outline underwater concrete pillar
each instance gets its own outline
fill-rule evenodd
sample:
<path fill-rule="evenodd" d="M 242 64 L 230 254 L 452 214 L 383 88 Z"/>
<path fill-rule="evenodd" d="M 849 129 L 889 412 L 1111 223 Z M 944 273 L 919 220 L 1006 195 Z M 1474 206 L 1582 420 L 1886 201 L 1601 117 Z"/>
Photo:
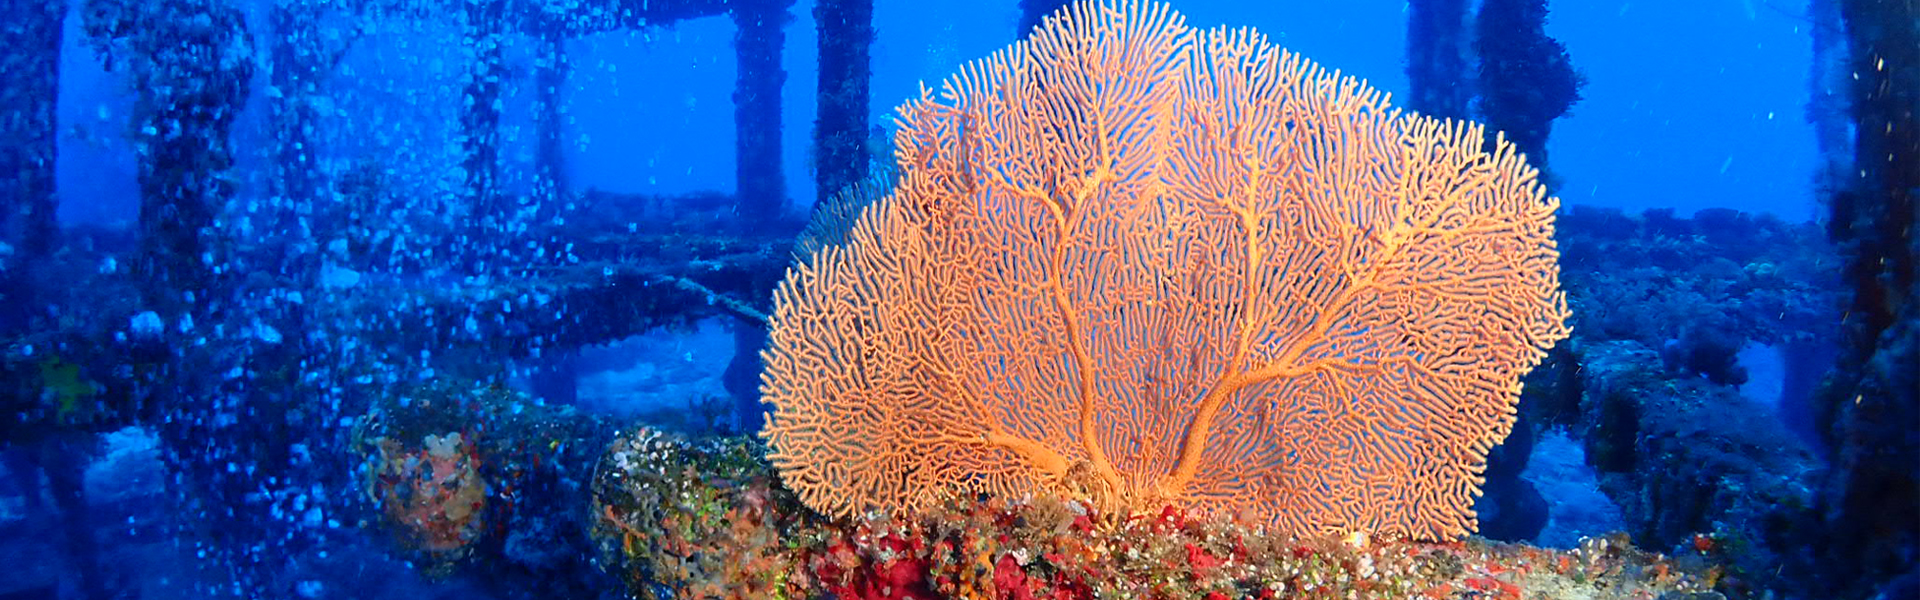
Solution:
<path fill-rule="evenodd" d="M 871 64 L 870 50 L 874 39 L 872 19 L 874 0 L 819 0 L 814 9 L 819 41 L 818 114 L 813 133 L 814 153 L 816 160 L 816 207 L 825 205 L 827 199 L 866 178 L 869 159 L 868 149 Z"/>
<path fill-rule="evenodd" d="M 41 256 L 50 250 L 55 233 L 56 104 L 65 2 L 58 0 L 4 0 L 4 14 L 9 15 L 8 23 L 0 26 L 0 106 L 8 107 L 0 116 L 0 208 L 0 239 L 23 256 Z"/>
<path fill-rule="evenodd" d="M 1815 177 L 1815 193 L 1822 206 L 1831 205 L 1833 195 L 1843 189 L 1853 178 L 1853 155 L 1850 110 L 1851 70 L 1845 28 L 1840 9 L 1840 0 L 1812 0 L 1808 7 L 1812 53 L 1812 62 L 1809 75 L 1808 119 L 1813 124 L 1819 165 Z"/>
<path fill-rule="evenodd" d="M 0 105 L 8 108 L 0 117 L 0 245 L 0 296 L 0 333 L 24 326 L 32 305 L 32 278 L 27 275 L 51 252 L 57 235 L 55 183 L 58 80 L 65 2 L 60 0 L 0 0 L 0 14 L 8 15 L 8 23 L 0 26 Z"/>
<path fill-rule="evenodd" d="M 565 86 L 570 69 L 564 36 L 555 28 L 548 28 L 541 31 L 540 54 L 543 58 L 537 63 L 535 76 L 536 94 L 535 116 L 538 135 L 534 166 L 536 173 L 536 196 L 543 202 L 555 203 L 566 196 L 569 185 L 565 172 L 561 89 Z M 550 206 L 543 209 L 543 215 L 550 213 L 558 207 Z"/>
<path fill-rule="evenodd" d="M 164 2 L 133 2 L 125 0 L 86 0 L 82 9 L 87 36 L 111 70 L 121 72 L 139 97 L 132 118 L 134 144 L 139 152 L 138 175 L 141 201 L 138 218 L 139 254 L 133 268 L 142 278 L 142 301 L 170 321 L 184 313 L 204 316 L 216 291 L 212 265 L 224 259 L 202 239 L 218 212 L 235 193 L 235 178 L 227 176 L 235 161 L 230 132 L 247 99 L 254 66 L 250 34 L 242 11 L 212 0 L 171 0 Z"/>
<path fill-rule="evenodd" d="M 1466 24 L 1470 3 L 1466 0 L 1414 0 L 1409 6 L 1408 43 L 1408 70 L 1413 109 L 1431 117 L 1457 119 L 1470 118 L 1470 101 L 1478 92 L 1489 146 L 1501 134 L 1527 156 L 1530 165 L 1547 173 L 1547 142 L 1553 122 L 1577 102 L 1581 81 L 1572 67 L 1564 45 L 1546 34 L 1547 0 L 1484 0 L 1475 22 L 1477 38 L 1469 45 Z M 1536 487 L 1519 477 L 1528 462 L 1537 431 L 1533 409 L 1523 404 L 1513 430 L 1490 456 L 1481 505 L 1498 508 L 1482 521 L 1484 533 L 1496 539 L 1527 539 L 1536 536 L 1546 524 L 1545 503 Z M 1478 79 L 1469 76 L 1469 48 L 1479 56 Z M 1520 403 L 1541 403 L 1544 398 L 1522 396 Z"/>
<path fill-rule="evenodd" d="M 789 12 L 793 0 L 750 0 L 734 4 L 731 14 L 736 26 L 735 46 L 737 65 L 737 80 L 733 97 L 736 132 L 736 157 L 737 219 L 742 226 L 750 228 L 779 218 L 785 203 L 785 194 L 780 142 L 782 129 L 782 87 L 787 77 L 781 63 L 785 40 L 785 26 L 791 19 Z"/>
<path fill-rule="evenodd" d="M 1584 82 L 1573 68 L 1564 44 L 1546 34 L 1545 25 L 1548 14 L 1547 0 L 1484 0 L 1477 18 L 1474 48 L 1480 59 L 1479 94 L 1489 143 L 1500 133 L 1526 155 L 1529 163 L 1544 174 L 1550 172 L 1547 156 L 1547 144 L 1553 121 L 1564 114 L 1580 99 L 1579 88 Z"/>
<path fill-rule="evenodd" d="M 1411 0 L 1408 10 L 1407 46 L 1407 70 L 1410 92 L 1409 107 L 1427 116 L 1450 119 L 1466 119 L 1473 93 L 1469 69 L 1468 0 Z"/>
<path fill-rule="evenodd" d="M 794 0 L 751 0 L 734 5 L 731 14 L 737 28 L 734 42 L 738 64 L 736 89 L 733 95 L 736 129 L 736 198 L 735 221 L 743 230 L 750 231 L 779 220 L 786 204 L 781 152 L 781 89 L 787 76 L 780 63 L 785 41 L 785 26 L 791 19 L 789 10 Z M 735 327 L 735 353 L 723 376 L 723 383 L 736 404 L 734 422 L 744 431 L 757 430 L 761 409 L 756 378 L 761 369 L 759 349 L 765 346 L 765 328 L 742 325 Z"/>
<path fill-rule="evenodd" d="M 286 207 L 300 213 L 310 209 L 320 183 L 314 136 L 318 131 L 318 113 L 310 99 L 319 94 L 319 81 L 324 75 L 326 51 L 319 26 L 321 5 L 303 0 L 283 0 L 274 3 L 270 15 L 271 29 L 274 35 L 270 55 L 270 81 L 279 94 L 274 96 L 270 105 L 275 151 L 274 177 L 269 183 Z"/>
<path fill-rule="evenodd" d="M 242 312 L 246 290 L 235 282 L 240 271 L 225 269 L 244 248 L 237 240 L 221 239 L 215 217 L 235 196 L 233 128 L 249 95 L 256 57 L 245 13 L 222 0 L 86 0 L 81 11 L 88 39 L 110 70 L 122 75 L 138 97 L 130 120 L 138 156 L 140 247 L 132 269 L 140 279 L 141 308 L 159 313 L 166 326 L 161 353 L 136 375 L 141 381 L 136 411 L 166 418 L 150 420 L 180 498 L 173 510 L 203 526 L 208 572 L 225 569 L 230 582 L 197 589 L 250 588 L 267 578 L 256 550 L 286 540 L 284 525 L 258 497 L 262 472 L 225 468 L 241 460 L 265 467 L 283 466 L 260 448 L 285 450 L 287 438 L 274 435 L 289 425 L 258 409 L 282 409 L 286 405 L 243 398 L 238 387 L 250 385 L 252 376 L 222 381 L 220 372 L 266 373 L 272 370 L 244 349 L 236 352 L 216 323 Z M 218 506 L 224 513 L 215 518 L 204 510 Z"/>
<path fill-rule="evenodd" d="M 1842 596 L 1866 597 L 1890 579 L 1920 575 L 1911 560 L 1920 545 L 1920 444 L 1915 435 L 1920 417 L 1920 311 L 1920 240 L 1914 229 L 1920 213 L 1920 7 L 1909 0 L 1842 0 L 1840 4 L 1851 61 L 1851 102 L 1855 127 L 1853 180 L 1832 196 L 1829 233 L 1842 255 L 1842 278 L 1853 292 L 1842 325 L 1839 357 L 1817 402 L 1817 419 L 1833 455 L 1820 502 L 1828 538 L 1824 552 L 1830 580 L 1844 584 Z"/>
<path fill-rule="evenodd" d="M 301 286 L 318 285 L 322 253 L 313 228 L 328 228 L 341 217 L 334 203 L 320 201 L 326 184 L 318 160 L 317 148 L 322 135 L 322 118 L 313 100 L 323 96 L 322 85 L 339 56 L 327 49 L 327 39 L 319 27 L 323 5 L 313 0 L 275 0 L 269 12 L 269 78 L 272 89 L 279 91 L 268 99 L 273 162 L 268 183 L 273 199 L 263 216 L 269 234 L 258 244 L 275 250 L 261 253 L 265 262 L 261 267 Z M 288 303 L 277 327 L 284 331 L 307 331 L 307 307 L 302 303 Z M 293 345 L 305 347 L 309 336 L 294 336 Z"/>
<path fill-rule="evenodd" d="M 469 2 L 465 4 L 466 28 L 464 44 L 474 52 L 474 60 L 466 77 L 462 112 L 460 119 L 465 190 L 470 208 L 467 248 L 478 256 L 467 256 L 469 270 L 483 272 L 489 269 L 498 248 L 507 244 L 499 238 L 507 228 L 509 206 L 500 187 L 498 151 L 499 131 L 502 116 L 499 104 L 506 75 L 502 54 L 505 2 Z"/>

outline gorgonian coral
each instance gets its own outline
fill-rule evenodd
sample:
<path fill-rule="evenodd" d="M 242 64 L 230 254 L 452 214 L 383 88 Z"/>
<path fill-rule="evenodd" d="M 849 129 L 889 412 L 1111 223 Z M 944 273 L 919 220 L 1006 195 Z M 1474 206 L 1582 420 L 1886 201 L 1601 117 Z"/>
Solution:
<path fill-rule="evenodd" d="M 1108 513 L 1147 512 L 1172 503 L 1213 514 L 1250 514 L 1288 531 L 1451 537 L 1470 531 L 1485 453 L 1511 428 L 1519 378 L 1568 332 L 1552 237 L 1555 202 L 1508 143 L 1484 150 L 1480 128 L 1391 111 L 1379 92 L 1276 48 L 1248 29 L 1193 32 L 1166 6 L 1132 0 L 1078 3 L 1011 48 L 963 68 L 936 100 L 929 91 L 902 108 L 893 191 L 864 210 L 847 242 L 815 252 L 778 287 L 762 391 L 776 407 L 765 433 L 784 480 L 817 510 L 836 515 L 921 509 L 955 493 L 984 492 L 1016 497 L 1045 493 L 1086 498 Z"/>

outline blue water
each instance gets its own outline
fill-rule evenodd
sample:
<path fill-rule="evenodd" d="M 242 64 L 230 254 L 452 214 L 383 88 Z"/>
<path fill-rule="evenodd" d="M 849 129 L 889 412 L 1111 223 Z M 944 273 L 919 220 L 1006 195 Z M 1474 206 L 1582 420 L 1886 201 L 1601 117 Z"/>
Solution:
<path fill-rule="evenodd" d="M 7 387 L 0 467 L 0 600 L 71 598 L 616 598 L 632 593 L 588 554 L 572 524 L 599 453 L 617 429 L 645 426 L 691 436 L 751 433 L 759 421 L 758 331 L 728 299 L 764 313 L 791 241 L 816 204 L 819 39 L 814 0 L 786 5 L 776 172 L 747 174 L 781 182 L 780 211 L 737 208 L 736 21 L 723 15 L 566 35 L 558 83 L 541 78 L 557 54 L 531 35 L 501 34 L 492 140 L 499 204 L 475 208 L 464 194 L 473 43 L 457 15 L 496 0 L 439 3 L 363 0 L 46 0 L 62 3 L 53 122 L 35 125 L 55 135 L 58 249 L 29 260 L 15 230 L 0 243 Z M 1793 457 L 1782 487 L 1814 486 L 1829 454 L 1809 399 L 1837 344 L 1839 256 L 1820 234 L 1827 210 L 1814 183 L 1820 160 L 1808 103 L 1847 92 L 1811 84 L 1815 70 L 1809 0 L 1556 1 L 1546 26 L 1584 80 L 1580 101 L 1551 127 L 1552 189 L 1569 211 L 1594 208 L 1568 246 L 1622 233 L 1607 218 L 1673 245 L 1626 257 L 1599 251 L 1571 268 L 1605 285 L 1647 287 L 1607 297 L 1616 330 L 1580 341 L 1646 350 L 1621 379 L 1654 396 L 1721 403 L 1755 419 L 1765 433 L 1725 443 L 1736 460 Z M 227 184 L 181 270 L 212 273 L 184 291 L 154 292 L 146 251 L 163 216 L 143 215 L 143 169 L 191 169 L 150 158 L 166 134 L 145 118 L 176 80 L 137 84 L 141 50 L 89 29 L 91 19 L 145 9 L 169 35 L 203 26 L 196 14 L 232 14 L 240 23 L 224 63 L 245 93 L 218 145 L 230 144 L 232 164 L 187 186 Z M 379 474 L 385 460 L 378 440 L 462 426 L 400 422 L 449 381 L 473 382 L 466 394 L 519 394 L 463 431 L 513 439 L 484 470 L 540 453 L 560 475 L 488 482 L 484 495 L 532 506 L 466 531 L 398 534 L 383 518 Z M 1514 474 L 1544 501 L 1509 540 L 1560 549 L 1615 530 L 1654 531 L 1651 551 L 1682 551 L 1680 525 L 1740 532 L 1752 522 L 1672 522 L 1625 481 L 1655 476 L 1628 466 L 1595 430 L 1650 444 L 1589 404 L 1541 409 Z M 1015 39 L 1020 0 L 874 0 L 868 140 L 889 140 L 896 107 Z M 1170 0 L 1195 28 L 1252 26 L 1283 46 L 1407 101 L 1407 1 Z M 277 12 L 293 5 L 311 9 L 320 65 L 311 93 L 276 87 Z M 289 201 L 282 186 L 289 137 L 274 118 L 292 96 L 312 112 L 312 158 L 297 169 L 323 183 L 311 198 Z M 1675 324 L 1637 322 L 1620 297 L 1659 307 L 1735 307 Z M 1748 230 L 1709 220 L 1662 228 L 1708 209 L 1736 209 L 1765 224 Z M 629 300 L 689 282 L 709 290 L 626 313 Z M 564 436 L 513 428 L 541 419 L 567 423 Z M 1577 374 L 1529 388 L 1528 401 L 1556 392 Z M 1714 421 L 1674 427 L 1714 441 Z M 374 5 L 412 5 L 411 14 L 369 15 Z M 460 536 L 458 560 L 431 546 Z M 556 289 L 579 282 L 598 295 L 570 296 Z M 564 189 L 546 195 L 551 166 Z"/>
<path fill-rule="evenodd" d="M 1556 124 L 1551 144 L 1566 201 L 1627 209 L 1734 207 L 1800 220 L 1814 218 L 1817 206 L 1805 181 L 1815 166 L 1811 126 L 1804 117 L 1811 63 L 1805 1 L 1705 0 L 1694 2 L 1556 2 L 1547 31 L 1565 43 L 1588 79 L 1583 102 Z M 730 98 L 735 72 L 730 46 L 736 27 L 728 19 L 706 18 L 649 31 L 603 33 L 568 42 L 575 72 L 566 96 L 568 167 L 577 187 L 635 193 L 670 194 L 730 188 L 735 157 L 726 141 L 734 135 Z M 1194 27 L 1252 26 L 1278 43 L 1400 97 L 1405 96 L 1405 3 L 1388 1 L 1243 3 L 1232 0 L 1191 0 L 1176 4 Z M 901 3 L 882 0 L 875 7 L 871 123 L 887 124 L 897 106 L 965 63 L 1005 46 L 1018 19 L 1017 2 L 930 1 Z M 792 8 L 783 99 L 785 179 L 795 204 L 815 200 L 807 165 L 808 128 L 815 111 L 816 40 L 811 1 Z M 123 148 L 94 150 L 112 139 L 86 143 L 64 137 L 61 189 L 96 202 L 62 204 L 63 218 L 86 222 L 124 221 L 132 204 L 135 168 Z M 68 19 L 59 116 L 64 126 L 108 138 L 125 122 L 131 100 L 84 50 L 76 18 Z M 406 49 L 362 49 L 347 59 L 354 75 L 338 84 L 395 92 L 428 89 L 434 78 L 416 68 L 451 49 L 427 43 Z M 447 106 L 452 98 L 421 92 L 409 100 Z M 264 22 L 264 10 L 249 9 L 252 23 Z"/>

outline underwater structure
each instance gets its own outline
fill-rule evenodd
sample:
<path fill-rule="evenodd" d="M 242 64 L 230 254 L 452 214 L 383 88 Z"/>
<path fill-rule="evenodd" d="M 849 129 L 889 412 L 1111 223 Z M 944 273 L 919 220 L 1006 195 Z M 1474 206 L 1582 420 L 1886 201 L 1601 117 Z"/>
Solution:
<path fill-rule="evenodd" d="M 1908 593 L 1916 586 L 1913 557 L 1920 552 L 1920 513 L 1908 510 L 1920 502 L 1920 453 L 1911 424 L 1920 418 L 1920 358 L 1920 308 L 1914 301 L 1920 290 L 1920 246 L 1915 245 L 1914 226 L 1920 215 L 1920 44 L 1920 7 L 1894 2 L 1841 2 L 1854 79 L 1849 98 L 1856 126 L 1853 160 L 1857 177 L 1840 185 L 1831 198 L 1830 233 L 1841 251 L 1852 296 L 1842 334 L 1841 355 L 1822 392 L 1820 417 L 1837 460 L 1822 492 L 1823 521 L 1832 536 L 1825 545 L 1829 558 L 1847 564 L 1846 576 L 1860 590 L 1864 583 L 1905 576 Z"/>
<path fill-rule="evenodd" d="M 1578 53 L 1549 34 L 1547 0 L 1416 0 L 1407 6 L 1406 104 L 1244 29 L 1187 27 L 1178 2 L 1005 0 L 1017 35 L 916 98 L 874 98 L 876 53 L 887 37 L 874 0 L 271 0 L 19 0 L 0 36 L 0 413 L 0 556 L 25 556 L 0 598 L 1363 598 L 1904 598 L 1920 587 L 1920 398 L 1914 195 L 1920 191 L 1920 13 L 1894 0 L 1815 0 L 1816 81 L 1845 87 L 1820 98 L 1823 224 L 1722 209 L 1635 212 L 1563 204 L 1545 153 L 1556 122 L 1584 98 Z M 575 176 L 572 124 L 585 40 L 655 36 L 719 19 L 729 23 L 731 189 L 661 195 L 594 189 Z M 56 171 L 78 130 L 58 122 L 63 65 L 95 61 L 130 97 L 118 142 L 137 183 L 128 228 L 64 223 Z M 731 357 L 707 391 L 648 392 L 672 409 L 638 418 L 589 405 L 584 374 L 596 354 L 634 341 L 673 362 L 678 341 L 716 323 Z M 1749 349 L 1777 348 L 1787 360 L 1778 413 L 1751 409 Z M 808 33 L 792 27 L 803 8 L 813 19 L 818 79 L 789 89 L 787 62 Z M 809 187 L 792 185 L 786 129 L 807 125 Z M 1568 516 L 1568 488 L 1599 498 L 1611 514 Z M 792 89 L 812 91 L 813 123 L 794 122 Z M 1586 474 L 1577 482 L 1538 475 L 1554 467 Z M 872 113 L 903 100 L 893 123 Z"/>

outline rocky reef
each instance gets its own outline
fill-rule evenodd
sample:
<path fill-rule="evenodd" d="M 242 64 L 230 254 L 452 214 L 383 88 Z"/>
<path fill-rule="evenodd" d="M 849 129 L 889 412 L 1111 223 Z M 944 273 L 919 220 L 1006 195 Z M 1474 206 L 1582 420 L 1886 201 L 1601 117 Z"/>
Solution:
<path fill-rule="evenodd" d="M 1576 548 L 1560 551 L 1474 539 L 1450 543 L 1348 538 L 1302 538 L 1269 533 L 1240 519 L 1208 520 L 1170 507 L 1151 515 L 1102 515 L 1078 502 L 1053 499 L 955 498 L 938 512 L 908 519 L 871 515 L 850 521 L 825 520 L 808 510 L 780 483 L 758 442 L 737 438 L 691 441 L 640 428 L 621 435 L 603 458 L 594 477 L 594 535 L 603 562 L 640 598 L 831 598 L 869 600 L 920 598 L 1066 599 L 1101 598 L 1577 598 L 1705 598 L 1727 572 L 1710 546 L 1672 556 L 1634 549 L 1623 535 L 1589 538 Z"/>

